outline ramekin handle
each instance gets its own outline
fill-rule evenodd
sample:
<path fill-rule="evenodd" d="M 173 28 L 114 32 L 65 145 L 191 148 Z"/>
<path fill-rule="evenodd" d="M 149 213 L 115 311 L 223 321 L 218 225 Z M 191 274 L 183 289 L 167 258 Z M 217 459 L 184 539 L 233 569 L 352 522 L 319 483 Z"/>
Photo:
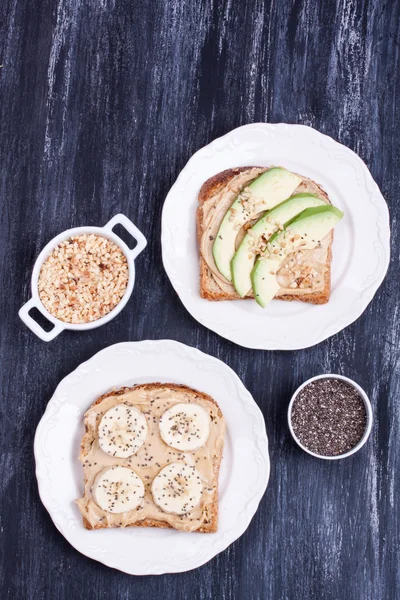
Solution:
<path fill-rule="evenodd" d="M 42 341 L 48 342 L 52 340 L 64 330 L 64 326 L 59 323 L 56 324 L 52 323 L 54 326 L 51 331 L 47 332 L 29 315 L 29 311 L 33 308 L 37 308 L 42 314 L 46 318 L 41 309 L 39 304 L 32 297 L 19 311 L 19 316 L 28 328 L 39 337 Z"/>
<path fill-rule="evenodd" d="M 105 230 L 111 232 L 116 225 L 121 224 L 132 236 L 136 240 L 137 244 L 132 250 L 129 250 L 131 257 L 134 259 L 142 252 L 147 245 L 147 240 L 137 227 L 133 223 L 132 221 L 122 214 L 117 214 L 102 228 Z"/>

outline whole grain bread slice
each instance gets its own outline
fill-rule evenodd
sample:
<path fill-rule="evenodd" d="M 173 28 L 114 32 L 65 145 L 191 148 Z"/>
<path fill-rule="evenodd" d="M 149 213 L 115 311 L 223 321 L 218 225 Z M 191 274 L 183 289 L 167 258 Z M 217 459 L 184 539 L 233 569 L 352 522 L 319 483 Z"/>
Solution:
<path fill-rule="evenodd" d="M 154 391 L 161 387 L 177 391 L 183 391 L 194 394 L 198 398 L 200 398 L 213 404 L 218 408 L 218 417 L 223 418 L 222 413 L 216 401 L 209 395 L 182 384 L 168 383 L 158 383 L 141 384 L 131 387 L 125 387 L 105 393 L 96 400 L 89 408 L 85 415 L 85 433 L 82 439 L 81 446 L 81 450 L 79 458 L 83 466 L 84 472 L 84 482 L 86 487 L 87 480 L 85 469 L 85 460 L 95 439 L 95 433 L 92 428 L 88 426 L 88 420 L 87 416 L 92 407 L 100 403 L 107 397 L 123 395 L 133 390 Z M 217 531 L 218 525 L 218 483 L 219 473 L 222 456 L 222 451 L 217 455 L 213 465 L 213 480 L 212 484 L 215 491 L 213 495 L 212 501 L 207 511 L 207 517 L 203 524 L 195 531 L 202 533 L 212 533 Z M 152 519 L 145 519 L 126 525 L 129 527 L 141 527 L 174 528 L 168 522 Z M 104 522 L 97 524 L 93 527 L 86 517 L 83 515 L 83 523 L 85 528 L 90 530 L 108 528 L 110 527 Z"/>
<path fill-rule="evenodd" d="M 201 240 L 204 231 L 203 226 L 203 206 L 206 201 L 221 191 L 229 184 L 230 180 L 239 173 L 250 170 L 253 166 L 245 166 L 228 169 L 217 174 L 207 180 L 202 186 L 199 193 L 198 198 L 199 205 L 197 209 L 196 219 L 196 223 L 198 247 L 200 248 Z M 329 246 L 326 254 L 323 284 L 322 288 L 314 293 L 292 294 L 278 292 L 276 298 L 280 300 L 293 301 L 298 301 L 315 304 L 323 304 L 328 302 L 330 297 L 331 281 L 331 267 L 332 253 L 333 231 L 329 235 Z M 220 287 L 213 274 L 200 252 L 200 296 L 205 299 L 213 301 L 254 299 L 253 292 L 249 293 L 245 298 L 241 298 L 233 289 L 229 294 Z M 299 187 L 294 193 L 298 193 L 307 189 L 308 182 L 312 184 L 320 198 L 330 203 L 328 195 L 319 184 L 299 174 L 302 178 L 302 182 Z"/>

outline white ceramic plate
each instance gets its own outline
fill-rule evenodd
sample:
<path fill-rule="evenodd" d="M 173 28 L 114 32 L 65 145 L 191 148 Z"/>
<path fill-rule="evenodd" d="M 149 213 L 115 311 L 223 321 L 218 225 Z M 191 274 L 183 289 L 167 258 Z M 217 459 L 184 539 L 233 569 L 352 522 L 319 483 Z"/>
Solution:
<path fill-rule="evenodd" d="M 390 255 L 390 235 L 388 207 L 365 164 L 354 152 L 330 138 L 309 127 L 297 125 L 257 123 L 241 127 L 214 141 L 194 154 L 180 174 L 165 200 L 162 218 L 162 252 L 165 269 L 179 297 L 192 316 L 205 326 L 237 344 L 250 348 L 292 350 L 312 346 L 340 331 L 358 318 L 372 299 L 387 271 Z M 332 293 L 328 304 L 318 306 L 275 300 L 264 310 L 253 301 L 210 302 L 199 297 L 199 257 L 196 238 L 196 221 L 197 197 L 200 187 L 209 177 L 228 168 L 247 165 L 263 166 L 280 165 L 315 180 L 325 188 L 333 204 L 344 211 L 345 217 L 335 229 L 332 269 Z"/>
<path fill-rule="evenodd" d="M 270 468 L 267 437 L 262 413 L 236 374 L 220 360 L 177 342 L 168 340 L 119 343 L 102 350 L 61 381 L 48 405 L 36 431 L 34 448 L 40 497 L 59 531 L 80 552 L 109 566 L 131 574 L 139 575 L 186 571 L 200 566 L 225 549 L 247 529 L 267 486 Z M 141 383 L 156 381 L 182 383 L 210 394 L 218 403 L 226 419 L 227 433 L 219 479 L 220 507 L 218 532 L 214 534 L 186 533 L 168 529 L 135 528 L 88 531 L 83 527 L 81 517 L 74 500 L 83 494 L 83 472 L 78 457 L 81 439 L 84 432 L 83 415 L 95 399 L 110 389 Z"/>

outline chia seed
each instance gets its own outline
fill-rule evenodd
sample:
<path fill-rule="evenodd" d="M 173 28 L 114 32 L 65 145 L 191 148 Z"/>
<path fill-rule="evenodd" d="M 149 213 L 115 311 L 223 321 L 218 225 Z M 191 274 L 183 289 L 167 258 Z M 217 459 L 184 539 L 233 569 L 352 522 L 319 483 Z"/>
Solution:
<path fill-rule="evenodd" d="M 332 379 L 322 379 L 312 382 L 303 388 L 294 401 L 292 407 L 291 420 L 294 433 L 303 446 L 314 453 L 323 456 L 336 456 L 346 453 L 356 446 L 361 439 L 366 429 L 367 417 L 366 409 L 362 398 L 354 387 L 342 380 Z"/>

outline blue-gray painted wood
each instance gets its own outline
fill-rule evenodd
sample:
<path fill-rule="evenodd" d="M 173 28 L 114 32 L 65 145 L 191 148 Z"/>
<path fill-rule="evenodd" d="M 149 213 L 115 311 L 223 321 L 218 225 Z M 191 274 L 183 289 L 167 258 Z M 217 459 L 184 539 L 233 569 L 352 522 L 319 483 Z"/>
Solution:
<path fill-rule="evenodd" d="M 0 445 L 0 597 L 5 600 L 93 598 L 142 599 L 381 600 L 399 598 L 399 334 L 399 196 L 400 115 L 399 42 L 400 4 L 398 0 L 262 0 L 193 2 L 189 0 L 2 0 L 0 7 L 0 216 L 1 220 L 0 353 L 1 366 Z M 270 439 L 272 466 L 270 486 L 247 532 L 225 552 L 198 570 L 185 574 L 135 579 L 81 556 L 59 534 L 40 502 L 35 478 L 32 446 L 36 426 L 59 380 L 84 360 L 111 343 L 147 338 L 174 338 L 223 359 L 236 370 L 263 410 Z M 319 346 L 299 352 L 258 352 L 240 348 L 200 326 L 185 311 L 163 271 L 160 249 L 160 214 L 166 193 L 189 157 L 199 148 L 236 126 L 254 121 L 284 121 L 311 125 L 355 149 L 366 162 L 390 204 L 393 236 L 391 272 L 370 306 L 358 322 Z M 17 309 L 28 299 L 32 264 L 43 245 L 66 227 L 103 224 L 119 210 L 128 215 L 150 239 L 148 249 L 138 260 L 137 287 L 125 311 L 109 325 L 85 334 L 65 333 L 49 345 L 40 341 L 18 320 Z M 371 396 L 376 421 L 368 445 L 353 458 L 329 464 L 305 455 L 291 441 L 284 416 L 291 393 L 303 379 L 324 371 L 340 372 L 356 379 Z"/>

